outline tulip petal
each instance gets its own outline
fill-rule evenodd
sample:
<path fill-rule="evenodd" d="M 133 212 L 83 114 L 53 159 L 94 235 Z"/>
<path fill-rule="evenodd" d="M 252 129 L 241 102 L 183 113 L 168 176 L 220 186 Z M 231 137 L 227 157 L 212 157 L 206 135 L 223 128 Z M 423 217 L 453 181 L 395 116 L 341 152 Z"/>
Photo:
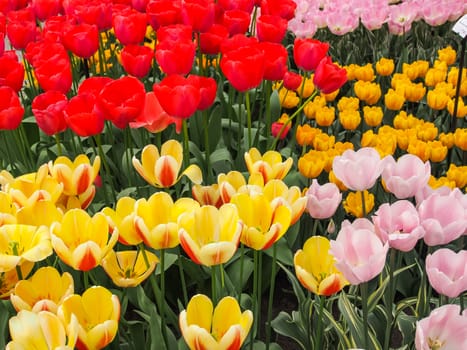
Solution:
<path fill-rule="evenodd" d="M 196 165 L 195 164 L 191 164 L 183 171 L 181 175 L 184 175 L 188 177 L 193 183 L 197 184 L 201 184 L 203 180 L 201 169 Z"/>
<path fill-rule="evenodd" d="M 178 174 L 180 169 L 181 163 L 177 163 L 176 159 L 171 156 L 161 156 L 156 162 L 154 170 L 155 178 L 156 180 L 155 185 L 162 187 L 169 187 L 175 184 L 178 178 Z"/>
<path fill-rule="evenodd" d="M 215 338 L 219 340 L 223 338 L 225 333 L 228 331 L 231 326 L 238 324 L 241 316 L 241 312 L 240 307 L 236 299 L 228 296 L 221 299 L 214 310 L 212 325 L 212 333 Z"/>
<path fill-rule="evenodd" d="M 189 302 L 186 310 L 187 318 L 187 326 L 196 325 L 206 330 L 210 335 L 212 323 L 213 309 L 213 305 L 210 299 L 206 296 L 202 294 L 197 294 Z"/>

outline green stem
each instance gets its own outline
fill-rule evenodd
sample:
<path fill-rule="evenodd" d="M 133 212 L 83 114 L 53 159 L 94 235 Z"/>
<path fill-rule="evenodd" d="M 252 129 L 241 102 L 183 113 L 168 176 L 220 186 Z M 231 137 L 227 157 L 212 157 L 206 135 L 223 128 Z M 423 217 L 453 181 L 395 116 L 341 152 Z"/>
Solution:
<path fill-rule="evenodd" d="M 60 138 L 60 136 L 57 132 L 55 135 L 55 139 L 57 146 L 57 152 L 58 154 L 56 155 L 61 156 L 62 154 L 62 148 Z"/>
<path fill-rule="evenodd" d="M 258 250 L 254 250 L 254 259 L 253 282 L 253 298 L 252 302 L 253 310 L 253 315 L 254 319 L 252 328 L 250 332 L 250 350 L 253 350 L 253 346 L 254 342 L 255 334 L 258 333 L 259 315 L 259 309 L 258 305 L 259 301 L 258 296 L 258 281 L 261 275 L 259 268 L 259 256 L 260 252 Z"/>
<path fill-rule="evenodd" d="M 243 277 L 244 259 L 244 251 L 245 249 L 243 243 L 240 243 L 240 269 L 239 276 L 238 295 L 238 301 L 240 301 L 242 291 L 243 283 Z"/>
<path fill-rule="evenodd" d="M 160 279 L 161 301 L 160 307 L 161 323 L 161 329 L 162 335 L 166 344 L 167 344 L 166 318 L 165 315 L 165 249 L 160 249 L 160 268 L 161 274 Z"/>
<path fill-rule="evenodd" d="M 364 341 L 363 348 L 365 349 L 369 349 L 368 346 L 369 343 L 368 338 L 368 331 L 369 333 L 368 324 L 368 282 L 363 282 L 365 283 L 360 284 L 361 298 L 362 304 L 363 326 L 363 331 Z"/>
<path fill-rule="evenodd" d="M 318 295 L 319 302 L 319 306 L 318 323 L 317 328 L 316 349 L 322 349 L 321 344 L 322 344 L 323 328 L 323 314 L 325 299 L 322 295 Z"/>
<path fill-rule="evenodd" d="M 209 116 L 207 110 L 206 110 L 202 112 L 202 113 L 204 132 L 205 153 L 206 167 L 206 179 L 207 183 L 212 183 L 212 174 L 211 167 L 210 156 L 209 131 Z"/>
<path fill-rule="evenodd" d="M 383 350 L 388 350 L 390 342 L 391 336 L 392 327 L 393 319 L 393 314 L 392 309 L 395 293 L 395 282 L 394 275 L 396 256 L 397 251 L 394 248 L 390 249 L 389 266 L 389 297 L 386 304 L 386 312 L 387 320 L 386 324 L 384 346 Z"/>
<path fill-rule="evenodd" d="M 365 197 L 365 191 L 363 190 L 364 191 L 360 191 L 361 195 L 362 205 L 362 214 L 363 216 L 361 217 L 365 218 L 367 214 L 366 208 Z"/>
<path fill-rule="evenodd" d="M 216 266 L 214 265 L 210 267 L 211 269 L 211 278 L 212 296 L 212 301 L 215 306 L 217 303 L 217 292 L 216 277 L 217 279 L 216 272 Z"/>
<path fill-rule="evenodd" d="M 182 260 L 181 257 L 181 251 L 179 247 L 178 252 L 178 256 L 177 263 L 178 265 L 180 278 L 182 289 L 184 304 L 185 305 L 187 305 L 188 301 L 188 296 L 187 291 L 185 278 Z"/>
<path fill-rule="evenodd" d="M 189 137 L 187 121 L 185 118 L 182 122 L 183 136 L 183 163 L 185 168 L 188 167 L 190 159 L 189 152 Z"/>
<path fill-rule="evenodd" d="M 247 113 L 247 118 L 248 138 L 248 144 L 249 150 L 252 146 L 252 126 L 251 115 L 250 100 L 250 96 L 248 91 L 246 91 L 245 94 L 245 102 Z"/>
<path fill-rule="evenodd" d="M 125 154 L 127 166 L 128 176 L 127 175 L 128 182 L 128 186 L 132 188 L 132 182 L 131 180 L 132 176 L 130 176 L 132 170 L 131 166 L 132 150 L 132 141 L 130 132 L 131 132 L 129 127 L 126 127 L 124 132 L 125 146 Z"/>
<path fill-rule="evenodd" d="M 22 268 L 18 265 L 15 266 L 18 278 L 18 280 L 23 280 L 23 275 L 21 269 Z M 17 242 L 13 242 L 13 243 L 12 249 L 13 255 L 18 256 L 18 244 Z"/>
<path fill-rule="evenodd" d="M 105 183 L 107 183 L 111 186 L 114 202 L 115 204 L 116 200 L 117 202 L 115 193 L 113 189 L 114 187 L 113 188 L 112 178 L 109 166 L 107 162 L 105 154 L 102 147 L 101 134 L 97 134 L 96 136 L 95 134 L 95 141 L 97 145 L 98 151 L 98 153 L 104 167 L 105 173 L 104 180 L 102 184 L 103 191 L 106 204 L 108 206 L 110 205 L 110 201 L 108 197 L 107 190 Z"/>
<path fill-rule="evenodd" d="M 89 271 L 83 271 L 83 280 L 84 290 L 87 290 L 89 287 Z"/>
<path fill-rule="evenodd" d="M 267 314 L 266 333 L 266 350 L 269 350 L 270 341 L 271 337 L 271 333 L 272 327 L 271 328 L 272 313 L 272 309 L 274 297 L 275 284 L 276 278 L 276 274 L 277 252 L 277 244 L 273 244 L 273 254 L 272 259 L 271 274 L 269 294 Z"/>

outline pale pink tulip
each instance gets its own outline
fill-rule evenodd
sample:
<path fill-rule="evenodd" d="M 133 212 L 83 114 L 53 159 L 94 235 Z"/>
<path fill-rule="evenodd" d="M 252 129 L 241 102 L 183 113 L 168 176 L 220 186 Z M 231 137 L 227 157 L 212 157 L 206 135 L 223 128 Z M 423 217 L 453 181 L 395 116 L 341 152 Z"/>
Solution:
<path fill-rule="evenodd" d="M 461 310 L 459 305 L 448 304 L 434 309 L 429 316 L 417 322 L 416 325 L 415 344 L 416 350 L 431 350 L 435 349 L 456 350 L 467 349 L 467 313 L 461 314 Z"/>
<path fill-rule="evenodd" d="M 374 148 L 369 147 L 359 148 L 359 151 L 347 150 L 341 156 L 337 156 L 334 158 L 332 168 L 336 177 L 348 188 L 355 191 L 363 191 L 372 187 L 381 174 L 384 168 L 386 158 L 382 161 L 379 154 Z"/>
<path fill-rule="evenodd" d="M 334 257 L 336 262 L 335 266 L 342 272 L 344 276 L 351 284 L 355 285 L 369 281 L 381 273 L 384 267 L 389 246 L 387 242 L 385 244 L 377 237 L 373 224 L 367 219 L 356 219 L 352 224 L 347 220 L 344 221 L 338 234 L 336 240 L 331 240 L 331 247 L 330 252 Z"/>
<path fill-rule="evenodd" d="M 424 240 L 427 245 L 431 246 L 448 244 L 463 235 L 467 229 L 467 216 L 466 209 L 460 198 L 456 196 L 457 191 L 452 191 L 447 195 L 443 195 L 438 193 L 434 193 L 420 203 L 418 210 L 421 223 L 425 230 Z"/>
<path fill-rule="evenodd" d="M 388 25 L 390 33 L 397 35 L 401 35 L 408 32 L 411 28 L 412 23 L 418 15 L 418 7 L 408 2 L 404 2 L 395 6 L 390 6 Z"/>
<path fill-rule="evenodd" d="M 385 203 L 380 206 L 372 218 L 376 232 L 383 242 L 389 242 L 389 246 L 398 250 L 406 252 L 412 250 L 420 238 L 424 237 L 425 231 L 420 224 L 418 212 L 414 205 L 410 202 L 406 200 L 402 200 L 392 203 L 394 204 Z"/>
<path fill-rule="evenodd" d="M 442 1 L 437 0 L 425 1 L 426 6 L 420 11 L 422 17 L 425 22 L 431 26 L 438 26 L 443 24 L 448 21 L 451 14 L 450 8 L 446 7 Z"/>
<path fill-rule="evenodd" d="M 430 284 L 437 293 L 442 294 L 451 298 L 455 298 L 465 291 L 467 291 L 467 250 L 462 250 L 457 253 L 447 248 L 441 248 L 426 257 L 426 271 Z"/>
<path fill-rule="evenodd" d="M 324 219 L 332 217 L 336 211 L 342 199 L 342 195 L 337 186 L 333 183 L 327 183 L 323 185 L 319 185 L 318 181 L 315 179 L 313 179 L 312 184 L 309 188 L 306 193 L 307 201 L 307 209 L 311 217 L 315 219 Z"/>
<path fill-rule="evenodd" d="M 326 17 L 326 21 L 328 28 L 330 32 L 336 35 L 343 35 L 353 31 L 358 27 L 359 23 L 359 18 L 352 13 L 341 9 L 337 11 L 329 11 Z"/>
<path fill-rule="evenodd" d="M 430 162 L 428 161 L 424 163 L 418 156 L 410 154 L 405 154 L 396 161 L 393 157 L 388 157 L 382 175 L 386 188 L 399 199 L 404 199 L 415 196 L 416 193 L 427 184 L 431 174 L 431 169 Z"/>
<path fill-rule="evenodd" d="M 360 13 L 360 19 L 363 25 L 369 30 L 373 30 L 380 29 L 384 23 L 388 22 L 389 14 L 389 7 L 386 2 L 381 4 L 376 4 L 364 7 Z"/>
<path fill-rule="evenodd" d="M 431 195 L 435 193 L 442 195 L 447 195 L 451 193 L 451 188 L 447 186 L 442 186 L 435 189 L 434 189 L 430 186 L 428 184 L 419 189 L 415 195 L 416 202 L 417 206 L 418 207 L 420 203 L 421 203 L 427 198 Z"/>

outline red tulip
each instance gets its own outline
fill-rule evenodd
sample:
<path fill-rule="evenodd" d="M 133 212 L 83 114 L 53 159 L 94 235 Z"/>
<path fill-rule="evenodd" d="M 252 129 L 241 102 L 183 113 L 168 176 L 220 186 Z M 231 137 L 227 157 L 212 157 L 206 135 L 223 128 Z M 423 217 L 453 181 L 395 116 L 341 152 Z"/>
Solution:
<path fill-rule="evenodd" d="M 296 38 L 294 42 L 293 52 L 294 60 L 297 66 L 298 67 L 306 71 L 310 71 L 316 69 L 321 60 L 326 56 L 329 48 L 329 44 L 318 40 L 307 38 L 306 39 Z"/>
<path fill-rule="evenodd" d="M 244 34 L 238 34 L 229 38 L 221 43 L 221 45 L 220 49 L 222 54 L 224 54 L 230 51 L 233 51 L 239 48 L 244 47 L 249 47 L 257 45 L 258 41 L 257 38 L 253 37 L 248 37 Z"/>
<path fill-rule="evenodd" d="M 61 0 L 32 0 L 31 3 L 32 7 L 37 18 L 41 21 L 45 21 L 49 17 L 58 15 L 62 9 Z"/>
<path fill-rule="evenodd" d="M 229 34 L 228 30 L 222 25 L 217 24 L 213 24 L 210 29 L 206 32 L 200 33 L 199 38 L 199 43 L 201 52 L 205 54 L 217 55 L 220 51 L 220 47 L 223 42 L 228 38 Z"/>
<path fill-rule="evenodd" d="M 5 45 L 4 35 L 5 36 L 3 32 L 0 32 L 0 55 L 1 57 L 4 53 Z"/>
<path fill-rule="evenodd" d="M 329 56 L 327 56 L 321 61 L 315 71 L 313 81 L 314 85 L 322 92 L 326 94 L 333 92 L 340 88 L 344 85 L 347 80 L 347 75 L 346 70 L 341 68 L 334 64 Z"/>
<path fill-rule="evenodd" d="M 109 120 L 118 128 L 123 129 L 140 114 L 144 105 L 145 95 L 144 85 L 137 78 L 129 76 L 125 76 L 112 81 L 104 86 L 97 98 L 96 103 L 96 113 L 102 115 L 104 119 Z"/>
<path fill-rule="evenodd" d="M 47 41 L 58 42 L 62 42 L 63 30 L 67 23 L 68 23 L 68 19 L 64 16 L 53 16 L 46 19 L 42 31 L 42 38 Z"/>
<path fill-rule="evenodd" d="M 291 123 L 288 123 L 284 128 L 284 122 L 282 122 L 279 120 L 280 121 L 273 122 L 271 126 L 271 133 L 274 137 L 278 137 L 279 133 L 280 133 L 279 139 L 284 140 L 287 135 L 289 131 L 291 128 Z M 281 131 L 282 129 L 282 133 Z"/>
<path fill-rule="evenodd" d="M 113 79 L 109 77 L 99 76 L 94 76 L 83 80 L 78 89 L 78 95 L 89 93 L 95 96 L 98 96 L 104 87 L 106 85 L 112 81 L 113 81 Z"/>
<path fill-rule="evenodd" d="M 118 40 L 124 45 L 137 44 L 141 44 L 143 41 L 146 33 L 147 21 L 147 16 L 145 13 L 141 13 L 129 7 L 121 10 L 114 14 L 112 21 L 115 34 Z"/>
<path fill-rule="evenodd" d="M 280 16 L 274 15 L 261 15 L 257 20 L 256 26 L 257 32 L 257 36 L 260 41 L 266 41 L 280 43 L 284 39 L 287 29 L 288 21 Z"/>
<path fill-rule="evenodd" d="M 91 0 L 79 0 L 72 2 L 73 6 L 67 9 L 65 7 L 65 12 L 73 17 L 77 18 L 80 23 L 94 24 L 98 26 L 99 31 L 104 31 L 112 28 L 112 0 L 89 1 Z"/>
<path fill-rule="evenodd" d="M 59 91 L 63 93 L 67 93 L 70 89 L 72 84 L 72 78 L 71 65 L 68 56 L 56 56 L 53 60 L 41 61 L 38 65 L 34 70 L 35 72 L 36 78 L 41 88 L 45 91 L 51 90 L 55 90 Z"/>
<path fill-rule="evenodd" d="M 178 41 L 166 40 L 160 42 L 156 47 L 155 57 L 163 72 L 168 75 L 173 74 L 177 74 L 186 75 L 191 71 L 195 57 L 196 47 L 192 41 L 186 41 L 180 40 Z"/>
<path fill-rule="evenodd" d="M 64 113 L 67 124 L 78 136 L 85 137 L 96 135 L 101 133 L 104 128 L 104 118 L 96 113 L 94 109 L 96 98 L 92 93 L 84 93 L 83 94 L 79 94 L 70 99 Z"/>
<path fill-rule="evenodd" d="M 171 75 L 166 77 L 159 84 L 154 84 L 153 88 L 154 92 L 162 107 L 169 115 L 184 119 L 188 118 L 196 112 L 201 98 L 198 85 L 193 83 L 193 81 L 180 75 Z"/>
<path fill-rule="evenodd" d="M 242 10 L 228 10 L 224 12 L 223 19 L 223 25 L 228 29 L 230 36 L 237 34 L 241 34 L 247 32 L 250 24 L 250 13 Z"/>
<path fill-rule="evenodd" d="M 37 35 L 37 31 L 36 24 L 35 20 L 13 19 L 8 18 L 8 23 L 6 29 L 7 36 L 9 40 L 12 47 L 18 50 L 22 50 L 26 48 L 27 44 L 36 40 Z"/>
<path fill-rule="evenodd" d="M 251 13 L 253 9 L 255 4 L 255 0 L 218 0 L 217 2 L 221 7 L 224 11 L 231 10 L 242 10 Z"/>
<path fill-rule="evenodd" d="M 131 0 L 131 6 L 136 10 L 143 13 L 144 12 L 146 12 L 146 8 L 148 3 L 149 3 L 149 0 Z"/>
<path fill-rule="evenodd" d="M 194 31 L 199 32 L 204 32 L 208 30 L 214 24 L 215 10 L 215 5 L 213 0 L 185 0 L 182 4 L 182 8 L 181 13 L 182 17 L 182 21 L 184 24 L 191 25 Z"/>
<path fill-rule="evenodd" d="M 153 53 L 152 49 L 146 46 L 132 45 L 126 45 L 122 50 L 120 55 L 121 63 L 123 67 L 127 73 L 134 76 L 138 78 L 142 78 L 146 76 L 149 72 L 151 68 Z"/>
<path fill-rule="evenodd" d="M 191 75 L 187 78 L 199 87 L 200 95 L 200 101 L 198 105 L 197 109 L 201 111 L 205 110 L 210 107 L 211 107 L 214 102 L 217 92 L 217 84 L 214 78 L 195 75 Z"/>
<path fill-rule="evenodd" d="M 291 90 L 295 90 L 299 88 L 301 86 L 302 82 L 302 76 L 296 73 L 291 71 L 287 71 L 284 75 L 283 80 L 283 84 L 286 89 Z"/>
<path fill-rule="evenodd" d="M 148 20 L 153 29 L 157 31 L 161 27 L 173 24 L 181 23 L 182 19 L 181 14 L 181 0 L 150 0 L 146 7 L 146 12 L 148 16 Z"/>
<path fill-rule="evenodd" d="M 157 38 L 159 42 L 168 41 L 178 41 L 176 40 L 185 41 L 192 41 L 193 32 L 191 26 L 183 24 L 173 24 L 175 25 L 170 25 L 159 28 L 156 33 Z"/>
<path fill-rule="evenodd" d="M 277 15 L 287 20 L 291 20 L 295 15 L 295 10 L 297 6 L 296 2 L 292 0 L 261 0 L 261 15 Z"/>
<path fill-rule="evenodd" d="M 89 58 L 95 54 L 98 50 L 99 46 L 99 35 L 97 26 L 85 23 L 80 23 L 82 24 L 68 25 L 65 29 L 63 35 L 63 43 L 67 49 L 77 56 L 81 58 Z"/>
<path fill-rule="evenodd" d="M 18 59 L 14 51 L 10 51 L 1 56 L 0 54 L 0 86 L 8 86 L 12 88 L 15 92 L 19 92 L 23 86 L 24 74 L 24 67 L 22 63 L 18 62 Z"/>
<path fill-rule="evenodd" d="M 65 119 L 64 112 L 68 102 L 67 97 L 61 92 L 51 90 L 36 96 L 32 102 L 32 111 L 35 117 L 38 127 L 47 135 L 51 136 L 63 131 L 66 130 L 67 126 Z"/>
<path fill-rule="evenodd" d="M 263 78 L 265 67 L 264 68 L 265 60 L 264 53 L 257 47 L 252 46 L 248 47 L 242 47 L 224 54 L 220 61 L 220 67 L 223 73 L 227 78 L 233 87 L 239 91 L 243 92 L 256 87 L 260 84 Z"/>
<path fill-rule="evenodd" d="M 264 53 L 265 60 L 265 64 L 264 79 L 272 81 L 282 80 L 287 70 L 287 64 L 288 54 L 286 48 L 282 45 L 278 43 L 266 42 L 261 42 L 257 45 Z"/>
<path fill-rule="evenodd" d="M 0 86 L 0 130 L 13 130 L 17 128 L 21 123 L 24 114 L 24 110 L 17 94 L 13 89 L 8 86 Z"/>

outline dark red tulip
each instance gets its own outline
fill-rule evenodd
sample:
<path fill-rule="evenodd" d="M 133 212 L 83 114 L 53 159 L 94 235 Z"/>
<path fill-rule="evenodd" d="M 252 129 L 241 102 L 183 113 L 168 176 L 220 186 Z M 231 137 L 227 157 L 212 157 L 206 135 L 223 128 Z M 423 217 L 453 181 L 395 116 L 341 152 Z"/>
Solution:
<path fill-rule="evenodd" d="M 119 11 L 113 15 L 112 21 L 115 34 L 116 38 L 124 45 L 137 44 L 142 44 L 146 33 L 147 23 L 147 16 L 145 13 L 141 13 L 129 7 Z"/>
<path fill-rule="evenodd" d="M 63 131 L 66 130 L 67 126 L 64 115 L 64 111 L 68 103 L 67 97 L 61 92 L 51 90 L 36 96 L 32 102 L 32 111 L 35 117 L 38 127 L 47 135 L 51 136 Z"/>
<path fill-rule="evenodd" d="M 334 64 L 329 56 L 327 56 L 321 60 L 315 71 L 313 81 L 314 85 L 322 92 L 326 94 L 331 93 L 339 89 L 344 85 L 347 80 L 347 74 L 346 70 Z"/>
<path fill-rule="evenodd" d="M 150 71 L 153 57 L 153 50 L 147 46 L 133 45 L 126 45 L 122 50 L 120 55 L 121 63 L 123 67 L 127 73 L 134 76 L 138 78 L 142 78 L 146 76 Z"/>
<path fill-rule="evenodd" d="M 283 85 L 286 89 L 291 90 L 295 90 L 299 88 L 301 86 L 302 82 L 302 76 L 296 73 L 291 71 L 287 71 L 284 75 L 283 80 Z"/>
<path fill-rule="evenodd" d="M 272 81 L 282 80 L 287 70 L 287 64 L 288 54 L 286 48 L 282 45 L 278 43 L 266 42 L 259 42 L 258 47 L 264 52 L 265 62 L 264 79 Z"/>
<path fill-rule="evenodd" d="M 149 3 L 149 0 L 131 0 L 131 6 L 136 10 L 140 12 L 146 12 L 146 8 L 148 3 Z"/>
<path fill-rule="evenodd" d="M 173 74 L 177 74 L 186 75 L 191 71 L 196 53 L 196 45 L 191 41 L 186 41 L 178 40 L 180 41 L 165 40 L 156 45 L 155 57 L 163 72 L 168 75 Z"/>
<path fill-rule="evenodd" d="M 13 130 L 17 128 L 21 123 L 24 114 L 24 110 L 17 94 L 13 89 L 8 86 L 0 86 L 0 130 Z"/>
<path fill-rule="evenodd" d="M 208 30 L 214 24 L 215 12 L 215 7 L 214 0 L 184 0 L 182 4 L 181 14 L 183 23 L 192 26 L 193 31 L 200 32 L 204 32 Z"/>
<path fill-rule="evenodd" d="M 23 86 L 24 74 L 24 67 L 22 63 L 18 62 L 18 59 L 14 51 L 10 51 L 1 56 L 0 57 L 0 86 L 8 86 L 12 88 L 15 92 L 19 92 Z"/>
<path fill-rule="evenodd" d="M 99 46 L 99 35 L 97 26 L 85 23 L 79 24 L 71 24 L 65 27 L 62 39 L 64 45 L 66 49 L 70 51 L 77 56 L 81 58 L 89 58 L 95 54 L 98 50 Z"/>
<path fill-rule="evenodd" d="M 157 31 L 161 27 L 173 24 L 181 23 L 182 19 L 181 14 L 181 0 L 150 0 L 146 7 L 146 12 L 148 16 L 148 20 L 153 29 Z"/>
<path fill-rule="evenodd" d="M 223 73 L 227 78 L 233 87 L 239 91 L 243 92 L 256 87 L 260 84 L 263 78 L 265 60 L 264 53 L 256 46 L 251 46 L 249 47 L 242 47 L 228 52 L 223 55 L 220 61 L 220 67 Z"/>
<path fill-rule="evenodd" d="M 256 26 L 257 32 L 257 36 L 259 41 L 267 41 L 271 42 L 280 43 L 284 39 L 287 29 L 288 21 L 280 16 L 272 15 L 262 15 L 257 19 Z"/>
<path fill-rule="evenodd" d="M 198 86 L 200 93 L 200 100 L 197 109 L 201 111 L 205 110 L 212 106 L 214 102 L 217 92 L 217 84 L 214 78 L 195 75 L 190 75 L 188 78 L 193 84 Z"/>
<path fill-rule="evenodd" d="M 171 116 L 184 119 L 191 117 L 196 112 L 201 98 L 198 86 L 189 79 L 179 75 L 171 75 L 166 77 L 159 83 L 154 84 L 153 89 L 155 94 L 163 109 Z"/>
<path fill-rule="evenodd" d="M 157 30 L 156 35 L 159 42 L 168 41 L 191 41 L 193 36 L 193 32 L 191 26 L 183 24 L 172 24 L 174 25 L 169 25 L 161 27 Z"/>
<path fill-rule="evenodd" d="M 223 19 L 223 25 L 228 29 L 230 37 L 236 34 L 247 33 L 249 27 L 251 18 L 250 13 L 242 10 L 228 10 L 224 12 Z"/>
<path fill-rule="evenodd" d="M 326 56 L 329 48 L 329 44 L 315 39 L 307 38 L 306 39 L 296 38 L 294 42 L 293 52 L 294 60 L 297 66 L 298 67 L 306 71 L 310 71 L 316 69 L 321 60 Z"/>
<path fill-rule="evenodd" d="M 229 33 L 226 27 L 222 25 L 218 24 L 214 24 L 207 32 L 200 33 L 199 38 L 199 43 L 201 52 L 205 54 L 217 55 L 220 51 L 220 47 L 223 42 L 229 37 Z"/>
<path fill-rule="evenodd" d="M 221 7 L 224 11 L 231 10 L 242 10 L 251 13 L 255 4 L 255 0 L 218 0 L 217 2 Z"/>
<path fill-rule="evenodd" d="M 84 137 L 93 136 L 101 133 L 104 128 L 104 118 L 95 112 L 94 109 L 96 98 L 92 93 L 83 93 L 75 96 L 70 99 L 68 104 L 65 109 L 64 113 L 67 124 L 78 136 Z"/>
<path fill-rule="evenodd" d="M 287 20 L 288 21 L 295 17 L 295 10 L 297 6 L 296 2 L 292 0 L 261 0 L 261 15 L 277 15 Z"/>
<path fill-rule="evenodd" d="M 109 120 L 117 127 L 122 129 L 128 126 L 129 122 L 134 121 L 141 112 L 144 105 L 145 95 L 145 91 L 143 83 L 136 78 L 131 76 L 125 76 L 112 81 L 104 86 L 97 98 L 96 103 L 96 112 L 104 117 L 104 119 Z"/>
<path fill-rule="evenodd" d="M 34 12 L 36 16 L 40 21 L 44 21 L 51 16 L 55 16 L 61 13 L 62 9 L 61 0 L 32 0 L 31 3 Z"/>

